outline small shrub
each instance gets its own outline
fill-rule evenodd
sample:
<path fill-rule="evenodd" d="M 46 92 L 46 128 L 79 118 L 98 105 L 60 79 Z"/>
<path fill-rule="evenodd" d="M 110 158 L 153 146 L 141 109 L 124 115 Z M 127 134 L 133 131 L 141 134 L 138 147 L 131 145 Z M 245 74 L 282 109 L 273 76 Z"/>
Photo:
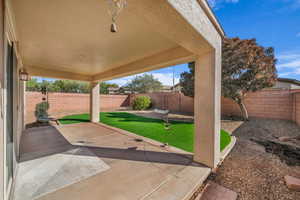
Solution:
<path fill-rule="evenodd" d="M 43 118 L 47 118 L 48 116 L 49 103 L 47 102 L 40 102 L 42 103 L 38 103 L 36 106 L 35 111 L 35 116 L 37 120 L 38 121 Z"/>
<path fill-rule="evenodd" d="M 134 110 L 144 110 L 150 108 L 151 104 L 151 98 L 147 96 L 140 96 L 136 98 L 135 98 L 133 102 L 133 105 L 132 106 Z"/>

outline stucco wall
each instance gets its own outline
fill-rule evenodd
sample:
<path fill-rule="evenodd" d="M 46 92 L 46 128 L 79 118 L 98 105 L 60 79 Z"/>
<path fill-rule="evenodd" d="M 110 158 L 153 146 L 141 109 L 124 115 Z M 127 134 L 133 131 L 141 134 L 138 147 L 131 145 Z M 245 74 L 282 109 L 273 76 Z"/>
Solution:
<path fill-rule="evenodd" d="M 59 117 L 70 114 L 89 113 L 89 105 L 90 103 L 89 94 L 85 94 L 63 93 L 49 93 L 48 100 L 50 105 L 49 114 L 55 117 Z M 100 95 L 100 110 L 104 110 L 117 109 L 121 107 L 125 107 L 129 105 L 128 95 Z M 26 92 L 26 115 L 25 119 L 26 123 L 30 123 L 35 121 L 34 113 L 36 104 L 41 103 L 43 96 L 40 92 Z"/>

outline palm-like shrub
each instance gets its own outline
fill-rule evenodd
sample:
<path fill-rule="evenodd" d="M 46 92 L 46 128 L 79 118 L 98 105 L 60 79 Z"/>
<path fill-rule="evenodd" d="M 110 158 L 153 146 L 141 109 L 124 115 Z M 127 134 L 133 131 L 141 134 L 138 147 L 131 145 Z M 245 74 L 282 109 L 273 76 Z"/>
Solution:
<path fill-rule="evenodd" d="M 40 120 L 48 118 L 49 114 L 48 116 L 49 103 L 47 102 L 40 102 L 42 103 L 38 103 L 36 106 L 35 112 L 35 116 L 37 120 L 37 121 L 41 121 Z"/>

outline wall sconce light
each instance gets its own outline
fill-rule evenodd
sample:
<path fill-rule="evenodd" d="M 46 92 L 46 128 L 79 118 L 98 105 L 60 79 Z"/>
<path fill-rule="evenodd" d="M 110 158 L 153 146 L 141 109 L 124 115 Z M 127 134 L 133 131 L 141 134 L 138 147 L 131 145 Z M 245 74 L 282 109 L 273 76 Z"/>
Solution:
<path fill-rule="evenodd" d="M 22 68 L 19 73 L 20 82 L 21 81 L 29 81 L 30 79 L 29 75 L 26 70 L 25 68 Z"/>

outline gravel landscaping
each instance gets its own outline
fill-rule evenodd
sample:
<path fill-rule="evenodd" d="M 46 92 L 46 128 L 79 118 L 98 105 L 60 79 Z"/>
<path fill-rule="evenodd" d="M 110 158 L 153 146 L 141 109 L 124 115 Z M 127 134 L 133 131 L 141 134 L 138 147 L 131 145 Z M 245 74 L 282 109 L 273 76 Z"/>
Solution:
<path fill-rule="evenodd" d="M 251 140 L 252 138 L 261 139 L 272 139 L 284 136 L 294 137 L 300 135 L 300 128 L 295 123 L 287 121 L 281 120 L 253 119 L 248 122 L 243 123 L 237 130 L 233 132 L 233 135 L 237 137 L 237 143 L 232 151 L 222 164 L 215 174 L 211 175 L 209 179 L 221 185 L 238 193 L 238 200 L 260 200 L 264 199 L 269 200 L 300 200 L 300 192 L 295 192 L 288 189 L 284 181 L 284 176 L 289 175 L 300 178 L 300 163 L 294 163 L 294 165 L 287 165 L 284 160 L 280 159 L 278 155 L 266 152 L 265 147 L 256 143 Z"/>

